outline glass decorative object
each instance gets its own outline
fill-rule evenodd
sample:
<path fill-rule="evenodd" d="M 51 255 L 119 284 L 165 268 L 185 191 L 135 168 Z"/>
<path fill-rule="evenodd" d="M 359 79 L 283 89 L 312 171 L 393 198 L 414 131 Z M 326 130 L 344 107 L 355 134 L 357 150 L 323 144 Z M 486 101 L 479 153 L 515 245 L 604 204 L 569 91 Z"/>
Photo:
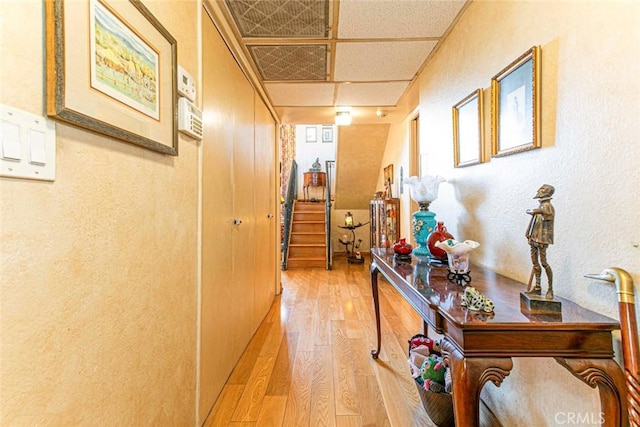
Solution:
<path fill-rule="evenodd" d="M 429 235 L 435 228 L 437 224 L 434 212 L 429 211 L 430 203 L 436 200 L 440 183 L 446 180 L 439 176 L 427 176 L 422 177 L 412 176 L 405 179 L 403 182 L 409 186 L 412 199 L 417 202 L 420 210 L 413 213 L 412 228 L 414 238 L 418 246 L 413 253 L 418 256 L 432 256 L 427 245 L 427 239 Z"/>
<path fill-rule="evenodd" d="M 353 217 L 350 211 L 345 214 L 345 226 L 349 227 L 352 226 L 353 226 Z"/>
<path fill-rule="evenodd" d="M 447 239 L 447 240 L 436 242 L 435 247 L 442 249 L 447 253 L 449 275 L 448 273 L 447 279 L 455 282 L 460 285 L 468 284 L 471 280 L 469 272 L 470 260 L 469 262 L 470 252 L 480 246 L 480 243 L 470 240 L 466 240 L 463 242 L 459 242 L 453 239 Z"/>

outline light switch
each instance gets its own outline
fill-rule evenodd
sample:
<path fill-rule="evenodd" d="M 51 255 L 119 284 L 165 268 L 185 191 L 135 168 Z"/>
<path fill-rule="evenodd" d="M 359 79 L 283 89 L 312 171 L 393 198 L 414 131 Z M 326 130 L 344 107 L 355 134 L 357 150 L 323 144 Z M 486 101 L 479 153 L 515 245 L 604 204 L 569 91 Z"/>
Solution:
<path fill-rule="evenodd" d="M 54 122 L 41 115 L 37 115 L 5 105 L 0 105 L 0 176 L 7 177 L 51 181 L 55 180 L 56 139 Z"/>
<path fill-rule="evenodd" d="M 29 155 L 30 163 L 38 165 L 46 165 L 46 151 L 45 147 L 46 145 L 45 136 L 43 132 L 33 129 L 29 129 L 28 133 Z"/>
<path fill-rule="evenodd" d="M 6 160 L 18 161 L 22 158 L 20 140 L 20 127 L 16 124 L 2 120 L 1 132 L 2 132 L 1 138 L 2 142 L 2 158 Z"/>

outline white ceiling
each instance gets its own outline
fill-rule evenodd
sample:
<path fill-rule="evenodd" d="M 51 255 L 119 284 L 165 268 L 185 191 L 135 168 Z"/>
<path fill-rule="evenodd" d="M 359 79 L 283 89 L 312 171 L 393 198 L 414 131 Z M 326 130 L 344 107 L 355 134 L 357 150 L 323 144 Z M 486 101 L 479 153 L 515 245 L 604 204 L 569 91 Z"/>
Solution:
<path fill-rule="evenodd" d="M 440 41 L 447 33 L 465 8 L 466 0 L 218 0 L 212 3 L 234 38 L 235 48 L 245 56 L 245 65 L 251 67 L 253 74 L 283 123 L 331 123 L 337 106 L 352 107 L 355 124 L 358 116 L 375 117 L 377 109 L 391 114 L 412 82 L 419 73 Z"/>

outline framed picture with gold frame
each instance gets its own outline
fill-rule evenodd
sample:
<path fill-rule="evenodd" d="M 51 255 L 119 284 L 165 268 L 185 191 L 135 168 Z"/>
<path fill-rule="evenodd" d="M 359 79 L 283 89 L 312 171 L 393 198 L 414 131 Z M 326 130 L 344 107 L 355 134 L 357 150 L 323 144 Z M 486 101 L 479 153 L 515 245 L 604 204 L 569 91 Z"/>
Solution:
<path fill-rule="evenodd" d="M 394 183 L 393 172 L 393 164 L 389 164 L 388 166 L 384 168 L 384 180 L 386 186 L 387 184 L 388 183 L 392 184 Z"/>
<path fill-rule="evenodd" d="M 492 101 L 492 157 L 498 157 L 535 149 L 541 147 L 541 140 L 540 131 L 541 127 L 540 72 L 540 46 L 534 46 L 519 57 L 493 77 L 491 81 Z"/>
<path fill-rule="evenodd" d="M 483 93 L 483 89 L 477 89 L 453 106 L 452 110 L 453 120 L 454 150 L 454 167 L 461 167 L 475 165 L 484 161 L 484 146 Z"/>
<path fill-rule="evenodd" d="M 171 35 L 140 1 L 93 0 L 82 2 L 59 0 L 47 0 L 45 4 L 46 34 L 46 61 L 47 115 L 57 120 L 165 154 L 178 155 L 176 74 L 177 70 L 177 42 Z"/>

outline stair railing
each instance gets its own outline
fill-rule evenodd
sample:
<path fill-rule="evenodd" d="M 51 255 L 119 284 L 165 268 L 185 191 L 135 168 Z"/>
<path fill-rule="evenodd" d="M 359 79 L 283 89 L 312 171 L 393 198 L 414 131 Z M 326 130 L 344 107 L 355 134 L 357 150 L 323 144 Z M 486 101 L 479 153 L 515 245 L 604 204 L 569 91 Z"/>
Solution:
<path fill-rule="evenodd" d="M 627 391 L 627 401 L 628 421 L 630 427 L 640 427 L 640 347 L 638 330 L 636 322 L 635 299 L 635 292 L 634 283 L 630 273 L 620 268 L 612 267 L 603 271 L 599 274 L 589 274 L 584 277 L 615 283 L 618 297 L 618 307 L 620 316 L 621 340 L 623 351 L 623 366 Z"/>
<path fill-rule="evenodd" d="M 332 258 L 333 254 L 331 234 L 331 218 L 332 196 L 331 188 L 335 172 L 335 160 L 328 160 L 324 162 L 327 172 L 327 178 L 325 184 L 326 187 L 325 192 L 326 196 L 325 207 L 325 212 L 326 234 L 325 238 L 326 244 L 326 270 L 332 270 Z"/>
<path fill-rule="evenodd" d="M 283 270 L 287 270 L 287 262 L 289 246 L 289 242 L 292 223 L 294 203 L 297 198 L 297 172 L 298 166 L 295 160 L 293 160 L 291 165 L 287 189 L 287 193 L 284 205 L 283 226 L 283 236 L 281 246 L 282 257 L 281 268 Z"/>

